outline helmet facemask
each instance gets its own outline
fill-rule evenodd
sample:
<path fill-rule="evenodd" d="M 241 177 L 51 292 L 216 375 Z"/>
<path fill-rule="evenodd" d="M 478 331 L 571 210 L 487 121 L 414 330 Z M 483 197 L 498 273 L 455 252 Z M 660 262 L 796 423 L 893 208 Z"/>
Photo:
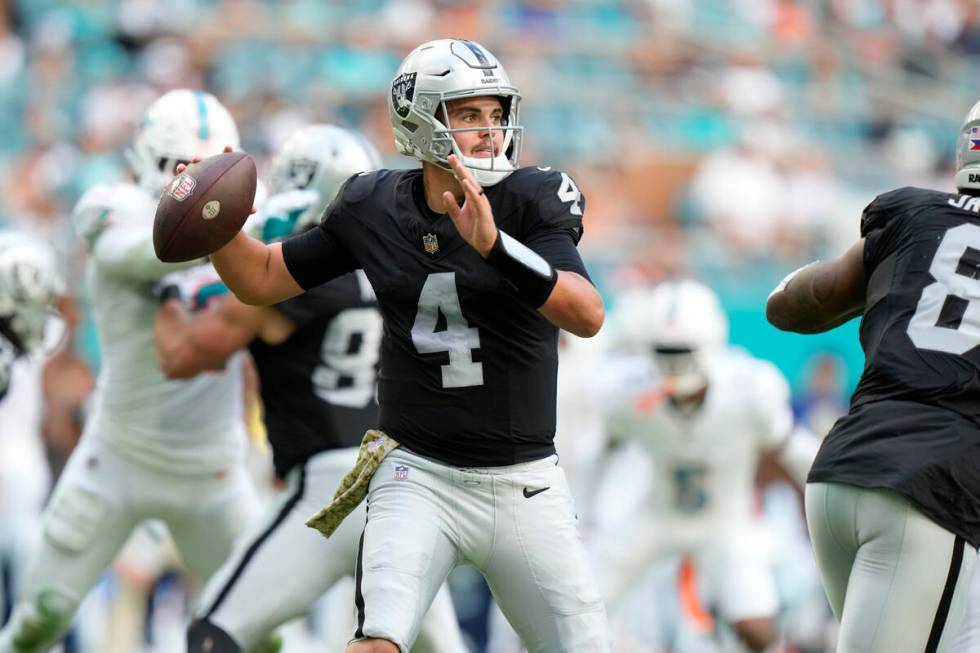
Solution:
<path fill-rule="evenodd" d="M 434 128 L 432 151 L 438 155 L 429 161 L 444 169 L 449 170 L 448 155 L 452 152 L 473 173 L 474 177 L 481 186 L 491 186 L 501 181 L 519 167 L 519 162 L 524 128 L 517 124 L 517 114 L 520 98 L 518 94 L 514 96 L 492 96 L 500 99 L 503 110 L 503 118 L 500 125 L 484 125 L 472 127 L 448 127 L 449 103 L 460 98 L 440 97 L 437 113 L 430 118 Z M 461 151 L 454 134 L 469 132 L 489 133 L 489 142 L 491 149 L 491 156 L 487 158 L 465 156 Z M 502 132 L 503 136 L 500 152 L 495 149 L 494 132 Z"/>
<path fill-rule="evenodd" d="M 655 365 L 662 379 L 668 395 L 682 399 L 702 392 L 708 386 L 708 371 L 710 367 L 711 352 L 686 346 L 655 345 L 652 352 Z"/>

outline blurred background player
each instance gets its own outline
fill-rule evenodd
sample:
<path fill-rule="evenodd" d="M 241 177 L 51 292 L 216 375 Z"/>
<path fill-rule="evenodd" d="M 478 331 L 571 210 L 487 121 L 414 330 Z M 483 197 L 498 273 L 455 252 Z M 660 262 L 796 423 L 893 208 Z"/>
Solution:
<path fill-rule="evenodd" d="M 45 327 L 52 312 L 55 300 L 64 290 L 64 283 L 58 271 L 53 252 L 46 243 L 26 234 L 10 229 L 0 229 L 0 400 L 9 392 L 16 361 L 30 355 L 42 345 Z"/>
<path fill-rule="evenodd" d="M 45 652 L 63 636 L 83 598 L 140 521 L 155 517 L 166 523 L 186 566 L 201 578 L 208 577 L 230 553 L 231 543 L 257 509 L 255 494 L 244 465 L 246 438 L 241 416 L 241 361 L 232 359 L 224 370 L 185 381 L 166 381 L 156 362 L 151 338 L 157 303 L 152 291 L 155 282 L 178 267 L 158 262 L 152 247 L 152 224 L 157 197 L 179 162 L 220 152 L 224 144 L 238 145 L 237 127 L 225 108 L 210 94 L 179 89 L 163 95 L 148 109 L 129 153 L 139 184 L 98 185 L 87 192 L 74 209 L 73 220 L 89 251 L 88 276 L 103 358 L 93 412 L 46 509 L 43 521 L 43 539 L 10 622 L 0 633 L 0 650 L 4 653 Z"/>
<path fill-rule="evenodd" d="M 599 552 L 599 572 L 611 610 L 631 586 L 636 586 L 652 564 L 669 556 L 690 555 L 700 578 L 700 596 L 752 651 L 763 651 L 775 641 L 778 605 L 776 589 L 760 518 L 756 511 L 755 476 L 761 456 L 773 454 L 801 485 L 818 443 L 809 433 L 795 432 L 787 382 L 773 365 L 728 346 L 728 321 L 714 292 L 699 282 L 683 280 L 662 283 L 651 290 L 639 290 L 621 297 L 617 315 L 620 337 L 636 356 L 619 364 L 608 383 L 607 428 L 613 441 L 633 438 L 644 444 L 652 464 L 652 484 L 646 502 L 636 504 L 623 522 L 606 525 L 594 542 Z M 621 481 L 604 496 L 606 503 L 615 495 L 629 495 Z"/>
<path fill-rule="evenodd" d="M 28 560 L 39 539 L 38 518 L 51 484 L 51 474 L 45 456 L 41 430 L 44 410 L 42 375 L 45 361 L 64 336 L 64 326 L 54 316 L 55 300 L 64 293 L 64 283 L 56 264 L 54 251 L 44 241 L 14 229 L 0 227 L 0 622 L 9 614 Z"/>
<path fill-rule="evenodd" d="M 278 625 L 308 612 L 312 604 L 339 580 L 353 575 L 359 539 L 366 516 L 364 508 L 353 514 L 329 540 L 305 525 L 306 519 L 320 509 L 355 460 L 364 431 L 377 425 L 378 407 L 375 399 L 382 320 L 373 291 L 359 270 L 273 307 L 249 306 L 230 296 L 214 309 L 191 318 L 179 300 L 166 300 L 157 316 L 155 330 L 159 364 L 169 378 L 188 378 L 221 364 L 238 350 L 247 346 L 257 366 L 265 410 L 264 417 L 277 475 L 286 484 L 279 500 L 237 544 L 234 553 L 208 583 L 188 635 L 189 653 L 235 653 L 252 650 Z M 332 125 L 310 125 L 291 135 L 271 163 L 269 196 L 248 228 L 265 242 L 274 242 L 316 226 L 321 214 L 347 179 L 356 173 L 378 169 L 381 160 L 372 146 L 360 135 Z M 465 650 L 447 589 L 442 589 L 430 612 L 414 650 L 453 653 Z M 331 634 L 331 650 L 343 649 L 350 630 Z"/>

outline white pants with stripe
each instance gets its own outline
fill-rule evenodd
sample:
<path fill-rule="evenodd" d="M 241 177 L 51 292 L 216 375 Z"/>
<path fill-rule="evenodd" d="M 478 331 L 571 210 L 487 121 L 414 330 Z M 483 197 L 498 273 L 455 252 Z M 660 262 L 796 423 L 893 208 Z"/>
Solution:
<path fill-rule="evenodd" d="M 391 453 L 372 479 L 368 497 L 368 518 L 361 545 L 356 578 L 357 638 L 387 638 L 407 653 L 418 633 L 422 616 L 451 569 L 460 564 L 472 564 L 484 575 L 496 601 L 530 653 L 606 653 L 608 649 L 606 615 L 578 532 L 572 497 L 556 456 L 518 465 L 472 469 L 447 466 L 401 448 Z"/>
<path fill-rule="evenodd" d="M 266 515 L 236 543 L 234 552 L 210 580 L 203 593 L 197 616 L 206 618 L 229 634 L 243 650 L 248 650 L 281 624 L 307 613 L 314 602 L 340 580 L 354 574 L 358 543 L 366 518 L 364 504 L 347 517 L 329 540 L 305 525 L 305 520 L 320 509 L 333 494 L 340 481 L 356 459 L 357 447 L 320 453 L 288 474 L 286 490 Z M 458 653 L 466 650 L 448 591 L 442 587 L 426 617 L 424 630 L 415 651 Z"/>
<path fill-rule="evenodd" d="M 970 582 L 970 587 L 964 619 L 958 635 L 952 649 L 952 653 L 977 653 L 980 649 L 980 568 L 974 567 Z"/>
<path fill-rule="evenodd" d="M 186 566 L 202 580 L 215 571 L 231 550 L 234 540 L 258 512 L 258 499 L 243 459 L 242 464 L 214 474 L 182 475 L 151 467 L 130 459 L 95 437 L 85 437 L 72 453 L 43 516 L 43 537 L 39 551 L 30 567 L 23 592 L 10 622 L 0 635 L 0 653 L 45 651 L 63 636 L 83 599 L 138 525 L 154 517 L 165 523 Z"/>
<path fill-rule="evenodd" d="M 865 489 L 838 483 L 813 483 L 806 486 L 806 514 L 813 546 L 825 590 L 833 611 L 840 625 L 837 653 L 940 653 L 951 650 L 962 619 L 972 570 L 977 554 L 964 540 L 931 521 L 899 494 L 883 490 Z"/>

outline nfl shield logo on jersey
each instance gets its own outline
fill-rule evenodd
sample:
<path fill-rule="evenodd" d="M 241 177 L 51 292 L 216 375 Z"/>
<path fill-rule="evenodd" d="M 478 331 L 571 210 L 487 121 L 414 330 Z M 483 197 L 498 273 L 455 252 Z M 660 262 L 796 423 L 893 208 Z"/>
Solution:
<path fill-rule="evenodd" d="M 196 184 L 196 180 L 188 175 L 182 174 L 173 180 L 169 188 L 169 193 L 176 201 L 182 201 L 192 194 Z"/>
<path fill-rule="evenodd" d="M 437 252 L 439 248 L 438 240 L 435 234 L 430 233 L 422 236 L 423 243 L 424 249 L 428 254 L 433 254 Z"/>
<path fill-rule="evenodd" d="M 393 472 L 393 479 L 404 480 L 408 478 L 409 468 L 408 466 L 400 465 L 395 465 Z"/>

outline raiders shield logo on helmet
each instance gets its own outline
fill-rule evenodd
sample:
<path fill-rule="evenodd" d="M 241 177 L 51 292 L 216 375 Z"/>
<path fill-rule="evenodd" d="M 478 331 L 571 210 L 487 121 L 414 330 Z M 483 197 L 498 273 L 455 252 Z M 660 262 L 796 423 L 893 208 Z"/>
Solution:
<path fill-rule="evenodd" d="M 402 74 L 393 80 L 391 87 L 392 101 L 395 112 L 403 118 L 407 117 L 413 100 L 417 73 L 412 72 Z"/>
<path fill-rule="evenodd" d="M 313 179 L 316 173 L 318 165 L 316 161 L 306 158 L 299 158 L 290 162 L 288 169 L 289 177 L 295 188 L 304 189 L 308 187 Z"/>

